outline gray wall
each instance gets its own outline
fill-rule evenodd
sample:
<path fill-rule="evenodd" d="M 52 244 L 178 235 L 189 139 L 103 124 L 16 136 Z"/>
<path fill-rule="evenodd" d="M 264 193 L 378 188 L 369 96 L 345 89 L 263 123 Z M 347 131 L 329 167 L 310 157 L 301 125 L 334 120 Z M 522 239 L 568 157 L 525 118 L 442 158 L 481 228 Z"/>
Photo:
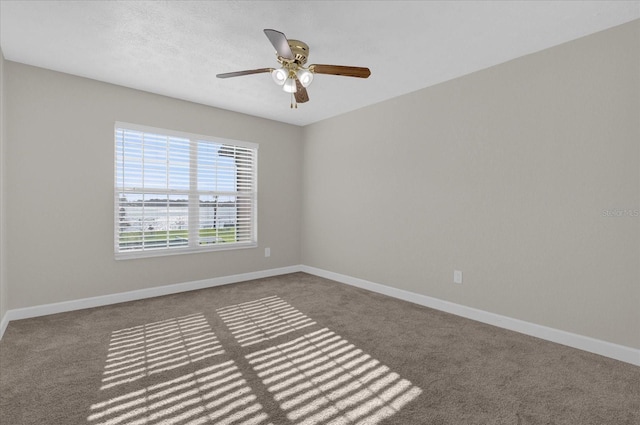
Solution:
<path fill-rule="evenodd" d="M 13 309 L 166 285 L 300 264 L 301 240 L 300 219 L 302 135 L 301 128 L 63 74 L 7 61 L 5 65 L 7 114 L 6 165 L 6 219 L 9 224 L 6 232 L 8 293 L 8 308 Z M 258 230 L 259 248 L 131 260 L 115 261 L 113 251 L 114 121 L 121 121 L 259 143 L 258 188 Z M 265 246 L 271 247 L 271 258 L 264 258 Z"/>
<path fill-rule="evenodd" d="M 5 247 L 5 212 L 4 193 L 5 153 L 4 155 L 6 121 L 5 120 L 6 111 L 5 104 L 5 88 L 4 90 L 5 73 L 4 69 L 5 63 L 5 59 L 0 49 L 0 323 L 2 322 L 8 309 L 7 304 L 7 287 L 5 275 L 5 256 L 6 252 Z M 0 328 L 0 334 L 3 332 Z"/>
<path fill-rule="evenodd" d="M 640 348 L 640 218 L 634 214 L 640 207 L 640 20 L 382 103 L 305 127 L 303 206 L 303 264 L 630 347 Z M 464 285 L 452 284 L 453 269 L 464 271 Z"/>

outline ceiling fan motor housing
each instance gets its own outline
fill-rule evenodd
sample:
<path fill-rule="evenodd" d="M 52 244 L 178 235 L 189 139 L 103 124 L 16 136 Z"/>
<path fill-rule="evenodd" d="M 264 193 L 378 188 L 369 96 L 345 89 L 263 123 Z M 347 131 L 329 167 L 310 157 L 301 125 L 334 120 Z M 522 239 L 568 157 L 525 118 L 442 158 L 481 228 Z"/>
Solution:
<path fill-rule="evenodd" d="M 304 65 L 307 61 L 309 54 L 309 46 L 305 43 L 301 41 L 297 40 L 290 39 L 287 40 L 291 50 L 294 56 L 293 62 L 297 63 L 299 65 Z"/>

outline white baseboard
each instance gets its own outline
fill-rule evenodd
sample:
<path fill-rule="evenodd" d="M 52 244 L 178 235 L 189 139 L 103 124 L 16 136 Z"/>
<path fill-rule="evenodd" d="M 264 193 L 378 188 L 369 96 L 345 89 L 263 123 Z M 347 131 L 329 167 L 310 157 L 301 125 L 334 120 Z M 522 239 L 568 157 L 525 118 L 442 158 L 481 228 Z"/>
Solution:
<path fill-rule="evenodd" d="M 96 307 L 178 293 L 183 292 L 217 286 L 297 272 L 301 271 L 301 266 L 291 266 L 286 267 L 200 280 L 126 292 L 43 305 L 9 310 L 0 323 L 0 340 L 9 322 L 13 320 L 18 320 L 83 309 Z"/>
<path fill-rule="evenodd" d="M 303 265 L 301 271 L 307 273 L 364 289 L 452 314 L 546 340 L 604 356 L 635 365 L 640 366 L 640 350 L 548 327 L 543 326 L 497 314 L 411 292 L 332 272 L 308 266 Z"/>
<path fill-rule="evenodd" d="M 499 327 L 597 354 L 632 364 L 640 366 L 640 350 L 556 329 L 543 326 L 450 302 L 400 289 L 379 284 L 365 280 L 304 265 L 286 267 L 201 280 L 96 297 L 10 310 L 6 312 L 0 323 L 0 340 L 10 321 L 114 304 L 234 283 L 292 273 L 300 271 L 424 306 Z"/>

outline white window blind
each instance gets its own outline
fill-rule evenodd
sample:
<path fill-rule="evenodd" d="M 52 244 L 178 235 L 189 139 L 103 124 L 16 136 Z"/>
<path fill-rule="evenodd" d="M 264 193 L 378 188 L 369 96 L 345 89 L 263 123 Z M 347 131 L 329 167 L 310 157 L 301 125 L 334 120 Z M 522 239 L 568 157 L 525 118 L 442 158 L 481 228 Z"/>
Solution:
<path fill-rule="evenodd" d="M 232 141 L 124 123 L 115 123 L 115 258 L 127 258 L 257 246 L 256 216 L 257 210 L 257 144 Z"/>

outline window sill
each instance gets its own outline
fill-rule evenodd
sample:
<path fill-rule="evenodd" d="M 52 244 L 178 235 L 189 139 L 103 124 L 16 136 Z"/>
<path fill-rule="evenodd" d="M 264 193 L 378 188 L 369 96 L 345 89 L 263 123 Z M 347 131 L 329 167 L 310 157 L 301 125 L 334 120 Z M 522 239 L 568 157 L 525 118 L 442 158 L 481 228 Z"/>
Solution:
<path fill-rule="evenodd" d="M 255 248 L 259 245 L 253 242 L 251 243 L 244 243 L 240 244 L 236 243 L 225 246 L 221 244 L 213 246 L 199 247 L 183 247 L 167 249 L 150 249 L 141 251 L 121 252 L 115 252 L 115 260 L 123 260 L 147 258 L 156 257 L 204 253 L 224 251 Z"/>

